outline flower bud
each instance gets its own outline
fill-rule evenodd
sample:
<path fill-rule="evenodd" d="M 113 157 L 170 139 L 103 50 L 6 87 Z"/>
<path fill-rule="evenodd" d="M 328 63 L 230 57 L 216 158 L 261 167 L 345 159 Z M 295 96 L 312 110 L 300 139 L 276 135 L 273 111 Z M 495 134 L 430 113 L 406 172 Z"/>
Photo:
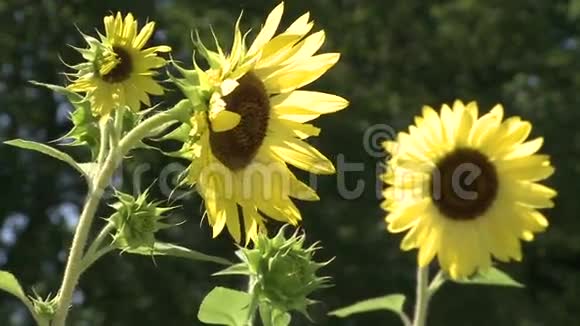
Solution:
<path fill-rule="evenodd" d="M 32 301 L 35 314 L 39 319 L 44 321 L 48 321 L 52 320 L 57 309 L 58 303 L 58 296 L 52 297 L 49 295 L 46 299 L 41 297 L 36 291 L 34 297 L 30 297 L 31 301 Z"/>
<path fill-rule="evenodd" d="M 305 235 L 296 232 L 288 238 L 284 237 L 285 226 L 280 229 L 276 236 L 270 239 L 264 234 L 259 234 L 253 249 L 243 248 L 237 253 L 243 262 L 218 273 L 219 275 L 234 274 L 248 274 L 254 282 L 253 289 L 262 302 L 267 302 L 273 307 L 282 311 L 298 310 L 307 316 L 306 307 L 314 301 L 307 298 L 313 291 L 322 288 L 329 287 L 329 277 L 317 277 L 316 271 L 330 262 L 324 262 L 320 263 L 313 260 L 313 255 L 319 248 L 316 243 L 304 249 Z"/>
<path fill-rule="evenodd" d="M 136 198 L 126 193 L 118 192 L 115 195 L 118 201 L 110 206 L 117 210 L 108 220 L 114 225 L 116 232 L 114 235 L 114 243 L 120 249 L 131 249 L 144 246 L 149 247 L 153 247 L 155 240 L 155 232 L 173 225 L 161 222 L 165 218 L 164 213 L 175 207 L 159 207 L 160 201 L 153 202 L 147 201 L 148 193 L 148 189 Z"/>

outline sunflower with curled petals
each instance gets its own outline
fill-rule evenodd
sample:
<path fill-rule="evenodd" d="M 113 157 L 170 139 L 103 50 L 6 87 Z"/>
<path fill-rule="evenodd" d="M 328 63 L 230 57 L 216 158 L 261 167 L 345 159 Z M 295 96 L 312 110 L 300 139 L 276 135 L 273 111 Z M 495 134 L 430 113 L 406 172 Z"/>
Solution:
<path fill-rule="evenodd" d="M 149 95 L 162 95 L 165 90 L 152 78 L 158 73 L 154 70 L 166 66 L 166 60 L 158 56 L 158 52 L 168 52 L 172 49 L 166 45 L 143 48 L 154 32 L 155 22 L 148 22 L 138 33 L 137 22 L 130 12 L 123 18 L 120 12 L 114 15 L 104 17 L 105 35 L 99 34 L 100 40 L 87 35 L 83 35 L 89 47 L 84 49 L 77 49 L 87 62 L 73 66 L 77 71 L 73 75 L 73 81 L 68 87 L 71 91 L 85 93 L 90 102 L 93 115 L 101 117 L 108 116 L 115 108 L 128 106 L 134 112 L 139 111 L 141 102 L 148 106 L 151 106 Z"/>
<path fill-rule="evenodd" d="M 195 112 L 188 125 L 189 130 L 182 151 L 191 162 L 184 182 L 195 185 L 204 200 L 208 218 L 215 238 L 225 227 L 238 243 L 245 236 L 246 243 L 265 230 L 265 216 L 286 223 L 297 224 L 301 219 L 300 212 L 291 199 L 318 200 L 316 192 L 294 176 L 287 164 L 317 174 L 331 174 L 335 172 L 333 164 L 316 149 L 307 143 L 305 139 L 319 134 L 320 129 L 307 123 L 323 114 L 332 113 L 347 107 L 348 102 L 340 96 L 298 89 L 316 80 L 338 61 L 339 53 L 315 54 L 324 43 L 325 35 L 323 30 L 308 35 L 313 26 L 308 13 L 304 14 L 280 34 L 275 35 L 283 13 L 283 2 L 269 14 L 264 25 L 248 49 L 237 22 L 231 51 L 226 55 L 218 45 L 216 51 L 210 51 L 199 41 L 196 46 L 210 67 L 204 71 L 194 62 L 195 70 L 187 70 L 177 67 L 185 78 L 174 80 L 191 102 Z"/>
<path fill-rule="evenodd" d="M 548 225 L 547 218 L 536 209 L 554 207 L 552 199 L 557 193 L 552 189 L 537 183 L 553 174 L 554 170 L 547 155 L 537 154 L 543 142 L 542 137 L 527 141 L 532 125 L 518 117 L 513 117 L 503 120 L 504 111 L 501 105 L 497 105 L 488 113 L 478 118 L 478 105 L 473 102 L 466 105 L 457 100 L 452 106 L 443 105 L 439 114 L 430 107 L 424 107 L 422 116 L 417 117 L 408 132 L 401 132 L 395 141 L 385 141 L 385 148 L 391 155 L 383 180 L 390 186 L 384 191 L 385 200 L 382 207 L 389 212 L 386 218 L 389 231 L 395 233 L 408 231 L 401 244 L 403 250 L 418 248 L 418 265 L 423 267 L 430 263 L 436 255 L 442 269 L 454 279 L 464 278 L 491 266 L 493 258 L 503 261 L 523 259 L 520 240 L 531 241 L 535 233 L 543 231 Z"/>

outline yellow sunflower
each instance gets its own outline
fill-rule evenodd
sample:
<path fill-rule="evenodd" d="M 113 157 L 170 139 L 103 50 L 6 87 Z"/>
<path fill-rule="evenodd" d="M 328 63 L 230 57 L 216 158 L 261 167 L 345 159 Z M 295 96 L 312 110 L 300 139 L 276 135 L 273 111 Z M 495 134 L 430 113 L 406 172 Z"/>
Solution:
<path fill-rule="evenodd" d="M 436 254 L 442 269 L 455 279 L 467 277 L 491 266 L 493 257 L 501 261 L 522 260 L 520 240 L 532 241 L 535 233 L 545 230 L 549 221 L 536 209 L 553 207 L 552 198 L 556 195 L 556 191 L 535 182 L 548 178 L 554 171 L 548 155 L 536 154 L 543 142 L 542 137 L 527 141 L 532 125 L 516 116 L 503 121 L 503 108 L 498 104 L 488 113 L 478 118 L 478 106 L 474 101 L 466 105 L 457 100 L 451 108 L 444 104 L 439 115 L 427 105 L 408 132 L 400 132 L 396 140 L 385 142 L 385 148 L 391 155 L 383 180 L 390 186 L 384 192 L 385 200 L 382 207 L 389 212 L 386 218 L 389 231 L 395 233 L 408 231 L 401 244 L 403 250 L 418 248 L 418 264 L 422 267 L 430 263 Z"/>
<path fill-rule="evenodd" d="M 87 61 L 72 67 L 78 70 L 73 76 L 73 83 L 67 87 L 72 91 L 85 93 L 90 102 L 93 113 L 97 116 L 106 116 L 117 107 L 127 106 L 134 111 L 139 111 L 141 102 L 150 107 L 149 95 L 162 95 L 165 90 L 152 78 L 157 74 L 153 69 L 160 68 L 166 65 L 166 60 L 158 56 L 158 52 L 168 52 L 172 49 L 168 46 L 158 46 L 142 49 L 154 32 L 155 22 L 149 22 L 137 33 L 137 22 L 130 13 L 123 18 L 119 12 L 116 16 L 111 15 L 104 18 L 105 35 L 99 34 L 100 40 L 87 35 L 83 35 L 89 47 L 85 49 L 77 49 Z"/>
<path fill-rule="evenodd" d="M 264 230 L 264 216 L 287 223 L 296 224 L 301 220 L 301 215 L 291 198 L 306 200 L 319 200 L 316 192 L 296 178 L 286 164 L 320 175 L 335 173 L 334 165 L 316 149 L 304 141 L 307 137 L 319 135 L 320 129 L 307 123 L 323 114 L 335 112 L 346 107 L 349 102 L 335 95 L 297 89 L 316 80 L 338 61 L 339 53 L 315 54 L 323 44 L 325 35 L 322 30 L 307 36 L 313 26 L 308 13 L 304 14 L 279 35 L 275 36 L 283 11 L 283 2 L 270 13 L 264 25 L 250 46 L 246 48 L 237 22 L 232 50 L 227 56 L 218 46 L 217 52 L 210 51 L 200 43 L 196 45 L 211 67 L 203 72 L 196 64 L 193 72 L 179 68 L 186 78 L 175 80 L 193 104 L 196 112 L 190 122 L 191 131 L 185 147 L 192 162 L 185 182 L 196 186 L 204 200 L 209 222 L 213 227 L 213 237 L 217 236 L 225 227 L 238 243 L 245 233 L 246 243 Z"/>

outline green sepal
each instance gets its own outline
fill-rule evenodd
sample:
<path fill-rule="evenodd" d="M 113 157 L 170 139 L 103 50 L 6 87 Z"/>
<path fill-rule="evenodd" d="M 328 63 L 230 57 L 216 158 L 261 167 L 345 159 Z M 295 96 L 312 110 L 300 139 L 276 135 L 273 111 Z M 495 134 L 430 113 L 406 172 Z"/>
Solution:
<path fill-rule="evenodd" d="M 262 323 L 265 326 L 288 326 L 291 321 L 291 315 L 287 312 L 276 309 L 265 303 L 261 303 L 259 306 L 259 312 Z"/>
<path fill-rule="evenodd" d="M 73 124 L 72 130 L 57 140 L 71 139 L 72 140 L 64 145 L 73 146 L 80 146 L 87 145 L 91 152 L 93 158 L 97 157 L 100 142 L 98 120 L 92 113 L 90 104 L 88 100 L 80 95 L 64 87 L 35 81 L 29 81 L 33 84 L 38 86 L 45 87 L 57 93 L 65 96 L 74 108 L 73 112 L 70 114 L 70 118 Z"/>
<path fill-rule="evenodd" d="M 212 28 L 212 33 L 214 36 L 214 38 L 218 52 L 211 51 L 205 46 L 201 40 L 198 32 L 196 30 L 196 41 L 194 41 L 194 45 L 197 49 L 202 57 L 207 61 L 211 69 L 215 69 L 217 70 L 221 68 L 226 60 L 226 59 L 222 51 L 216 36 Z"/>
<path fill-rule="evenodd" d="M 204 323 L 214 325 L 241 326 L 247 325 L 247 320 L 252 299 L 251 295 L 247 293 L 223 287 L 216 287 L 209 292 L 203 300 L 199 308 L 198 315 L 198 319 Z"/>
<path fill-rule="evenodd" d="M 53 296 L 49 294 L 46 298 L 44 298 L 34 291 L 34 296 L 30 298 L 33 304 L 34 310 L 37 317 L 48 324 L 54 317 L 57 310 L 58 304 L 58 296 Z"/>
<path fill-rule="evenodd" d="M 194 60 L 194 70 L 187 70 L 179 66 L 176 62 L 172 62 L 174 67 L 186 78 L 181 79 L 169 74 L 170 80 L 178 86 L 190 102 L 194 110 L 199 111 L 207 111 L 208 109 L 207 105 L 212 92 L 212 87 L 209 81 L 209 78 L 205 72 L 201 70 Z"/>
<path fill-rule="evenodd" d="M 390 311 L 399 314 L 403 314 L 403 308 L 405 301 L 405 296 L 402 294 L 391 294 L 389 295 L 373 298 L 360 301 L 348 306 L 329 312 L 328 315 L 344 318 L 351 315 L 382 310 Z"/>

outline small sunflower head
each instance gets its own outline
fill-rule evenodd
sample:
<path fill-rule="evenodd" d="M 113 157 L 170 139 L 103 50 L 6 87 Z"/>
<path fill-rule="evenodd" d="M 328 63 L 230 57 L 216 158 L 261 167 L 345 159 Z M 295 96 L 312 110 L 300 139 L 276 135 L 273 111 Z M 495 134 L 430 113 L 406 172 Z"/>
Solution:
<path fill-rule="evenodd" d="M 153 34 L 155 23 L 150 21 L 138 32 L 137 22 L 130 13 L 123 17 L 120 13 L 104 17 L 105 35 L 99 33 L 99 39 L 83 34 L 83 37 L 88 44 L 88 48 L 75 48 L 86 61 L 71 67 L 77 71 L 71 74 L 72 82 L 67 88 L 74 92 L 85 93 L 91 104 L 91 108 L 95 116 L 107 116 L 114 108 L 127 106 L 133 111 L 139 111 L 141 102 L 150 107 L 149 95 L 163 95 L 163 88 L 152 78 L 157 74 L 155 69 L 161 68 L 166 65 L 166 60 L 158 55 L 159 52 L 168 52 L 172 49 L 168 46 L 143 47 Z"/>
<path fill-rule="evenodd" d="M 153 247 L 155 240 L 155 232 L 173 225 L 162 222 L 167 216 L 163 215 L 174 207 L 159 207 L 160 202 L 152 202 L 148 201 L 148 191 L 145 191 L 136 198 L 128 194 L 120 192 L 116 193 L 117 202 L 111 205 L 116 211 L 109 219 L 116 229 L 114 236 L 114 242 L 117 247 L 121 249 L 129 249 L 141 247 Z"/>
<path fill-rule="evenodd" d="M 239 250 L 237 254 L 243 262 L 217 274 L 221 275 L 237 273 L 247 274 L 255 280 L 253 291 L 256 291 L 261 300 L 282 311 L 297 310 L 307 315 L 306 307 L 314 301 L 307 298 L 311 293 L 319 289 L 329 287 L 329 277 L 320 277 L 315 274 L 321 268 L 325 266 L 330 262 L 317 262 L 312 258 L 318 248 L 316 243 L 308 247 L 304 247 L 305 238 L 304 233 L 300 235 L 296 232 L 287 239 L 284 234 L 287 226 L 283 226 L 275 237 L 269 238 L 264 234 L 259 234 L 253 249 L 243 248 Z"/>

